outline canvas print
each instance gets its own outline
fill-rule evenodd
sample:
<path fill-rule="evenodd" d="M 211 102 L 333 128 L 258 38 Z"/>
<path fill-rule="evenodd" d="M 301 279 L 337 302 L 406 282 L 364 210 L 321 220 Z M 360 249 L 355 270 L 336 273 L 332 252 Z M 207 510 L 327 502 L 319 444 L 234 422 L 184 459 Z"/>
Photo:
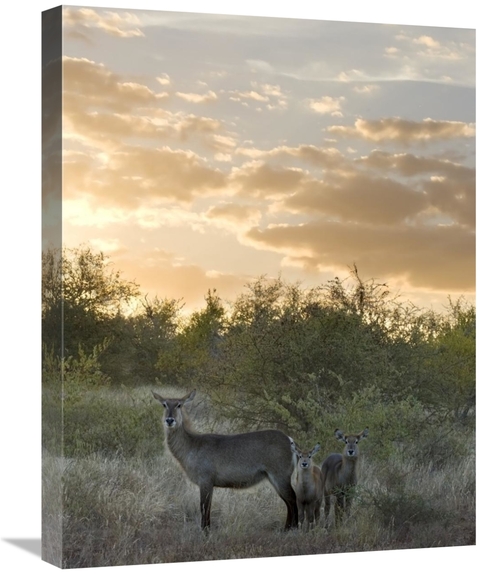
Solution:
<path fill-rule="evenodd" d="M 62 6 L 42 13 L 43 249 L 42 258 L 43 396 L 43 559 L 63 568 L 72 568 L 475 545 L 475 30 L 466 29 L 155 11 Z"/>

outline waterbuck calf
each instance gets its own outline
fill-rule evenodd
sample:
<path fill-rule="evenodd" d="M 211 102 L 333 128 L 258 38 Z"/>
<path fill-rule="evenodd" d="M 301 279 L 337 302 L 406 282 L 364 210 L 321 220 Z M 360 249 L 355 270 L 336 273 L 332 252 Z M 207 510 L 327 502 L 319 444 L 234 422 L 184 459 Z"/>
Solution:
<path fill-rule="evenodd" d="M 293 455 L 290 450 L 290 441 L 288 436 L 277 430 L 265 430 L 233 435 L 199 434 L 192 429 L 183 407 L 194 399 L 195 390 L 180 399 L 164 398 L 153 391 L 154 396 L 164 407 L 164 423 L 168 447 L 183 469 L 190 480 L 200 488 L 201 528 L 207 530 L 210 526 L 210 514 L 213 491 L 214 487 L 229 488 L 245 488 L 256 484 L 267 478 L 288 507 L 285 529 L 296 528 L 298 523 L 296 496 L 291 484 L 291 476 L 294 469 Z"/>
<path fill-rule="evenodd" d="M 345 443 L 345 446 L 342 454 L 334 453 L 329 455 L 322 464 L 322 469 L 324 484 L 325 512 L 325 520 L 327 523 L 331 504 L 331 496 L 335 497 L 335 514 L 338 519 L 345 513 L 349 512 L 357 481 L 357 474 L 356 469 L 359 453 L 358 442 L 368 436 L 368 428 L 365 428 L 361 433 L 357 434 L 344 435 L 344 433 L 337 428 L 334 434 L 337 439 Z"/>
<path fill-rule="evenodd" d="M 316 444 L 312 450 L 308 451 L 300 450 L 296 445 L 292 439 L 290 439 L 291 450 L 296 457 L 296 467 L 292 477 L 292 486 L 297 497 L 298 515 L 299 522 L 307 531 L 314 522 L 319 523 L 320 517 L 320 511 L 323 498 L 323 480 L 321 471 L 319 467 L 313 464 L 312 457 L 320 450 L 320 444 Z"/>

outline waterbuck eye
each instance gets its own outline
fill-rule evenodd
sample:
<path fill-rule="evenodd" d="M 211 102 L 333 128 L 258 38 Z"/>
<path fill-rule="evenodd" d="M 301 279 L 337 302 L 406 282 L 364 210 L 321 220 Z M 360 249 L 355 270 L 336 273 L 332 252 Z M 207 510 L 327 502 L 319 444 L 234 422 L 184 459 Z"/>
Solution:
<path fill-rule="evenodd" d="M 179 408 L 183 405 L 181 404 L 183 403 L 179 402 L 176 407 L 177 408 Z"/>

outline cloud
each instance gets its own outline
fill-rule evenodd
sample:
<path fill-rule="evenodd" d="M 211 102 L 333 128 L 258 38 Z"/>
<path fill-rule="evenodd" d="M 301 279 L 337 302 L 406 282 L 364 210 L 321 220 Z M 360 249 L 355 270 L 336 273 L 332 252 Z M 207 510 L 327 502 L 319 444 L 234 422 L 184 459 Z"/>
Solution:
<path fill-rule="evenodd" d="M 311 164 L 313 166 L 325 169 L 335 169 L 341 172 L 347 172 L 351 173 L 353 170 L 352 164 L 346 160 L 344 156 L 335 148 L 323 148 L 316 146 L 304 144 L 296 147 L 284 146 L 279 146 L 269 150 L 263 150 L 255 148 L 251 148 L 237 147 L 235 154 L 245 156 L 257 160 L 264 160 L 273 158 L 285 160 L 292 159 Z M 246 168 L 248 173 L 251 165 L 257 169 L 261 164 L 256 163 L 248 164 Z"/>
<path fill-rule="evenodd" d="M 337 81 L 344 82 L 350 82 L 354 81 L 356 82 L 365 79 L 369 76 L 364 72 L 360 70 L 356 69 L 350 69 L 352 70 L 340 72 L 337 76 Z"/>
<path fill-rule="evenodd" d="M 372 94 L 380 89 L 380 85 L 370 84 L 366 84 L 368 85 L 358 86 L 354 86 L 353 90 L 357 93 L 360 94 L 368 95 Z"/>
<path fill-rule="evenodd" d="M 439 42 L 435 40 L 431 37 L 426 35 L 423 35 L 419 37 L 414 39 L 413 42 L 417 44 L 422 44 L 429 48 L 439 48 L 441 47 Z"/>
<path fill-rule="evenodd" d="M 437 210 L 441 213 L 447 214 L 455 221 L 469 228 L 474 229 L 476 222 L 476 193 L 475 178 L 463 179 L 464 180 L 434 177 L 427 181 L 423 186 L 425 191 L 429 198 L 429 203 Z"/>
<path fill-rule="evenodd" d="M 65 7 L 63 10 L 63 26 L 76 33 L 84 39 L 88 38 L 87 34 L 93 30 L 100 30 L 112 36 L 119 38 L 126 38 L 141 37 L 145 35 L 140 28 L 141 22 L 137 15 L 127 12 L 113 12 L 106 10 L 95 10 L 91 8 L 79 8 Z"/>
<path fill-rule="evenodd" d="M 324 149 L 306 145 L 296 147 L 280 146 L 269 151 L 239 150 L 235 153 L 243 153 L 260 158 L 232 171 L 228 183 L 239 197 L 253 198 L 271 202 L 270 207 L 274 215 L 283 221 L 287 221 L 287 214 L 293 213 L 307 218 L 333 218 L 339 221 L 388 226 L 454 223 L 474 228 L 475 222 L 475 170 L 446 160 L 430 157 L 419 157 L 412 154 L 391 154 L 375 150 L 368 156 L 351 160 L 334 148 Z M 298 160 L 305 164 L 304 168 L 284 166 L 289 159 Z M 314 167 L 322 169 L 322 173 L 309 171 L 305 167 Z"/>
<path fill-rule="evenodd" d="M 337 98 L 333 98 L 329 96 L 323 96 L 322 98 L 316 99 L 311 99 L 307 100 L 308 107 L 317 113 L 324 114 L 329 114 L 333 116 L 338 116 L 342 117 L 341 106 L 342 102 L 346 99 L 343 97 Z"/>
<path fill-rule="evenodd" d="M 220 145 L 211 139 L 214 134 L 224 138 L 222 124 L 213 118 L 179 112 L 173 113 L 164 108 L 170 97 L 164 91 L 157 92 L 142 84 L 109 71 L 104 65 L 84 58 L 64 58 L 64 115 L 65 137 L 69 139 L 75 139 L 89 146 L 109 150 L 118 148 L 129 140 L 140 138 L 153 141 L 173 139 L 182 141 L 194 136 L 201 138 L 204 143 L 213 149 L 220 151 Z M 199 97 L 207 101 L 213 98 L 214 92 Z M 185 99 L 197 100 L 189 94 L 184 94 Z M 158 78 L 165 80 L 164 75 Z"/>
<path fill-rule="evenodd" d="M 397 47 L 391 46 L 386 48 L 385 49 L 385 55 L 388 57 L 395 57 L 400 51 Z"/>
<path fill-rule="evenodd" d="M 262 216 L 262 206 L 257 207 L 254 205 L 231 203 L 223 203 L 212 207 L 207 211 L 205 215 L 207 219 L 218 227 L 225 229 L 239 236 L 246 230 L 259 224 Z"/>
<path fill-rule="evenodd" d="M 424 192 L 429 209 L 433 208 L 436 212 L 448 216 L 454 221 L 471 228 L 475 228 L 476 182 L 476 170 L 447 160 L 430 157 L 420 157 L 409 153 L 391 154 L 379 151 L 374 151 L 369 155 L 354 162 L 359 165 L 363 165 L 386 173 L 391 172 L 406 177 L 419 178 L 419 187 Z"/>
<path fill-rule="evenodd" d="M 225 187 L 226 177 L 219 171 L 208 166 L 204 160 L 192 152 L 186 152 L 182 150 L 173 150 L 167 147 L 152 149 L 128 146 L 120 153 L 114 155 L 110 162 L 109 169 L 119 176 L 120 180 L 125 181 L 128 177 L 133 181 L 134 176 L 141 178 L 133 186 L 135 193 L 130 199 L 138 201 L 145 195 L 173 199 L 186 203 L 192 202 L 193 197 L 210 194 Z M 123 192 L 118 189 L 114 192 L 111 188 L 109 191 L 119 202 Z"/>
<path fill-rule="evenodd" d="M 353 127 L 345 126 L 331 126 L 327 128 L 328 132 L 340 137 L 354 137 L 376 142 L 389 141 L 394 141 L 405 144 L 412 142 L 428 142 L 432 140 L 447 140 L 457 138 L 470 138 L 475 136 L 475 124 L 456 121 L 439 121 L 428 118 L 420 122 L 396 118 L 385 118 L 377 120 L 366 120 L 361 118 L 356 120 Z"/>
<path fill-rule="evenodd" d="M 226 177 L 222 172 L 209 166 L 204 160 L 192 152 L 171 149 L 167 147 L 155 148 L 124 146 L 121 150 L 109 155 L 106 162 L 99 167 L 96 158 L 69 160 L 64 163 L 65 182 L 65 193 L 68 198 L 89 197 L 95 204 L 121 207 L 127 209 L 136 209 L 154 199 L 190 204 L 196 197 L 207 195 L 225 193 Z"/>
<path fill-rule="evenodd" d="M 211 145 L 217 152 L 222 153 L 228 153 L 233 151 L 237 144 L 236 140 L 232 136 L 214 134 L 211 140 Z"/>
<path fill-rule="evenodd" d="M 475 45 L 475 30 L 461 30 L 459 35 L 453 32 L 443 34 L 436 32 L 431 29 L 406 28 L 404 32 L 396 35 L 391 43 L 384 51 L 385 61 L 392 64 L 391 76 L 397 80 L 423 82 L 433 82 L 474 88 L 476 84 Z"/>
<path fill-rule="evenodd" d="M 270 98 L 266 95 L 263 95 L 253 90 L 249 91 L 232 91 L 229 93 L 234 94 L 229 98 L 233 101 L 239 102 L 245 99 L 251 100 L 259 102 L 268 102 Z"/>
<path fill-rule="evenodd" d="M 99 106 L 104 106 L 116 113 L 126 113 L 137 107 L 144 107 L 154 105 L 166 99 L 168 95 L 163 92 L 155 92 L 143 84 L 126 79 L 108 70 L 104 65 L 85 58 L 76 58 L 64 56 L 63 61 L 63 86 L 65 98 L 65 104 L 76 105 L 87 108 Z"/>
<path fill-rule="evenodd" d="M 343 221 L 370 223 L 377 225 L 395 225 L 399 224 L 423 211 L 429 205 L 425 195 L 389 178 L 380 178 L 359 174 L 354 176 L 345 178 L 339 178 L 337 185 L 328 185 L 317 181 L 311 183 L 283 201 L 283 208 L 292 210 L 297 213 L 308 213 L 323 216 L 336 217 Z"/>
<path fill-rule="evenodd" d="M 467 167 L 449 160 L 432 157 L 417 156 L 410 153 L 398 153 L 394 154 L 378 150 L 373 150 L 369 155 L 355 160 L 355 163 L 367 167 L 385 172 L 389 171 L 393 171 L 407 177 L 431 173 L 444 175 L 458 180 L 465 179 L 470 180 L 475 178 L 475 169 Z"/>
<path fill-rule="evenodd" d="M 216 101 L 218 97 L 216 93 L 211 90 L 205 94 L 186 93 L 176 92 L 176 96 L 181 98 L 188 102 L 193 103 L 204 103 Z"/>
<path fill-rule="evenodd" d="M 262 72 L 270 74 L 274 74 L 276 72 L 275 71 L 272 65 L 265 61 L 261 60 L 260 60 L 248 59 L 250 60 L 246 60 L 246 62 L 252 69 L 253 70 Z"/>
<path fill-rule="evenodd" d="M 275 97 L 280 98 L 281 98 L 285 97 L 279 85 L 263 84 L 262 84 L 261 88 L 264 94 Z M 255 81 L 253 85 L 257 86 L 258 85 Z"/>
<path fill-rule="evenodd" d="M 407 48 L 414 47 L 417 49 L 416 55 L 427 60 L 442 60 L 446 62 L 463 61 L 470 59 L 475 55 L 475 48 L 473 43 L 449 41 L 439 41 L 427 34 L 422 34 L 417 36 L 405 33 L 396 36 L 396 40 L 401 43 L 406 44 Z"/>
<path fill-rule="evenodd" d="M 276 110 L 283 110 L 288 108 L 288 98 L 282 91 L 279 85 L 274 85 L 265 83 L 263 84 L 254 81 L 250 83 L 252 89 L 244 91 L 240 90 L 232 90 L 228 92 L 230 101 L 237 102 L 246 107 L 248 107 L 250 102 L 259 103 L 265 103 L 267 109 L 271 111 Z M 257 111 L 262 111 L 262 108 L 257 108 Z"/>
<path fill-rule="evenodd" d="M 158 82 L 162 85 L 167 86 L 165 85 L 170 85 L 171 81 L 169 75 L 165 73 L 164 73 L 160 76 L 159 76 L 156 78 Z"/>
<path fill-rule="evenodd" d="M 255 247 L 281 253 L 289 261 L 304 268 L 319 269 L 323 270 L 343 268 L 355 262 L 365 275 L 403 279 L 415 287 L 452 292 L 472 291 L 475 285 L 475 235 L 459 226 L 387 226 L 357 225 L 328 221 L 316 221 L 300 225 L 285 225 L 270 227 L 266 229 L 252 228 L 246 235 L 246 240 Z"/>
<path fill-rule="evenodd" d="M 265 199 L 280 198 L 286 195 L 290 195 L 298 189 L 300 189 L 307 176 L 303 171 L 297 168 L 290 168 L 279 166 L 275 166 L 264 162 L 254 161 L 234 170 L 229 178 L 231 185 L 235 186 L 240 196 L 247 197 L 253 197 Z"/>

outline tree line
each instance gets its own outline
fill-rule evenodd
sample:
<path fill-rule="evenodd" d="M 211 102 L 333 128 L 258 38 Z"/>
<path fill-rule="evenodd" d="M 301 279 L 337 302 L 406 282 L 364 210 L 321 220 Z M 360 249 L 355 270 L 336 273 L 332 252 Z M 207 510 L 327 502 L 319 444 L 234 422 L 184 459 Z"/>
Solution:
<path fill-rule="evenodd" d="M 440 312 L 419 308 L 392 293 L 389 286 L 373 279 L 363 280 L 354 265 L 348 282 L 337 278 L 311 289 L 276 278 L 259 277 L 231 302 L 222 301 L 215 289 L 207 292 L 203 309 L 184 314 L 182 301 L 143 294 L 138 284 L 124 279 L 104 254 L 83 246 L 76 249 L 46 250 L 42 260 L 42 325 L 45 374 L 63 372 L 66 376 L 66 392 L 75 396 L 89 388 L 104 386 L 174 385 L 188 390 L 196 388 L 209 394 L 216 411 L 243 428 L 277 427 L 300 438 L 315 435 L 319 440 L 342 422 L 363 428 L 371 423 L 389 432 L 392 445 L 429 423 L 474 424 L 476 307 L 459 297 Z"/>

